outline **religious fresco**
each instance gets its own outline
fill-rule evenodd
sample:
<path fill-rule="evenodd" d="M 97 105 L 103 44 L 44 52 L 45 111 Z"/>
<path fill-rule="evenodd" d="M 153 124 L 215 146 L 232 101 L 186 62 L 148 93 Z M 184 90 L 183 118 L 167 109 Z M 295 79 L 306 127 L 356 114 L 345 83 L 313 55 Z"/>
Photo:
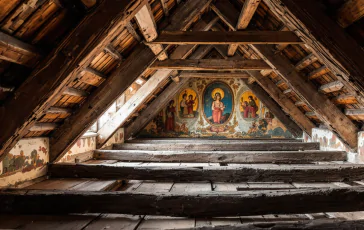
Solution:
<path fill-rule="evenodd" d="M 49 147 L 48 138 L 26 138 L 28 139 L 23 139 L 18 142 L 4 158 L 0 163 L 1 169 L 0 178 L 0 187 L 12 186 L 24 181 L 33 179 L 37 177 L 45 175 L 46 171 L 46 166 L 49 160 Z"/>
<path fill-rule="evenodd" d="M 178 103 L 178 112 L 180 117 L 183 118 L 194 118 L 198 116 L 198 112 L 197 111 L 199 103 L 198 99 L 197 94 L 193 89 L 187 88 L 186 88 L 179 94 Z"/>
<path fill-rule="evenodd" d="M 201 137 L 224 138 L 291 138 L 292 136 L 285 127 L 269 110 L 249 89 L 241 79 L 223 79 L 219 80 L 207 79 L 191 79 L 187 87 L 178 92 L 148 125 L 139 133 L 139 137 Z"/>

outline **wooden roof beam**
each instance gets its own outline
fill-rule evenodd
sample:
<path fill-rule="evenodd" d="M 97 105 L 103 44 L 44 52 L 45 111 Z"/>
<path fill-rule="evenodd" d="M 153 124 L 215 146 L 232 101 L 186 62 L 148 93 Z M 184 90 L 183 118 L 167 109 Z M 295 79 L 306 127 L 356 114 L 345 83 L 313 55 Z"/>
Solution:
<path fill-rule="evenodd" d="M 329 93 L 339 91 L 344 87 L 343 83 L 340 81 L 333 81 L 335 82 L 331 82 L 321 86 L 319 89 L 319 91 L 325 93 Z"/>
<path fill-rule="evenodd" d="M 334 104 L 338 105 L 343 104 L 357 104 L 358 102 L 355 96 L 350 94 L 343 94 L 345 95 L 340 95 L 336 97 L 332 100 Z"/>
<path fill-rule="evenodd" d="M 165 16 L 168 17 L 169 15 L 168 0 L 160 0 L 163 10 Z"/>
<path fill-rule="evenodd" d="M 59 125 L 56 123 L 42 123 L 38 122 L 36 123 L 31 127 L 30 127 L 29 131 L 32 132 L 41 132 L 55 130 Z"/>
<path fill-rule="evenodd" d="M 18 39 L 6 34 L 2 32 L 0 32 L 0 60 L 3 60 L 18 64 L 27 66 L 28 67 L 34 67 L 42 56 L 39 50 L 33 46 L 29 44 L 23 42 Z"/>
<path fill-rule="evenodd" d="M 330 72 L 330 70 L 325 66 L 323 66 L 319 68 L 314 70 L 315 71 L 310 72 L 307 76 L 309 80 L 312 80 L 317 78 L 321 76 Z"/>
<path fill-rule="evenodd" d="M 356 96 L 359 103 L 364 104 L 364 65 L 361 64 L 364 59 L 364 52 L 354 39 L 347 35 L 345 31 L 323 11 L 318 2 L 314 0 L 303 1 L 285 0 L 263 0 L 273 13 L 284 22 L 285 26 L 296 33 L 307 45 L 311 47 L 313 51 L 320 61 L 342 82 L 349 93 Z"/>
<path fill-rule="evenodd" d="M 110 45 L 109 45 L 105 47 L 104 50 L 107 53 L 111 56 L 113 57 L 113 59 L 121 61 L 122 59 L 123 61 L 123 56 L 113 47 Z"/>
<path fill-rule="evenodd" d="M 141 43 L 137 46 L 129 57 L 125 59 L 117 69 L 89 96 L 79 109 L 74 112 L 65 122 L 62 126 L 53 133 L 50 139 L 50 144 L 52 147 L 50 162 L 62 157 L 77 140 L 118 97 L 139 77 L 143 74 L 146 70 L 157 58 L 150 49 Z M 201 0 L 199 1 L 189 0 L 179 5 L 166 23 L 171 22 L 167 27 L 168 30 L 186 30 L 192 25 L 194 19 L 209 6 L 212 0 Z"/>
<path fill-rule="evenodd" d="M 200 60 L 168 59 L 169 60 L 159 61 L 154 63 L 149 69 L 162 69 L 185 70 L 203 70 L 224 71 L 250 70 L 272 69 L 266 63 L 262 60 L 228 60 L 212 59 Z"/>
<path fill-rule="evenodd" d="M 60 45 L 51 52 L 48 57 L 44 59 L 21 86 L 17 89 L 17 97 L 9 99 L 5 102 L 2 110 L 0 110 L 0 127 L 7 127 L 2 129 L 2 134 L 0 137 L 0 161 L 17 142 L 22 137 L 26 134 L 28 129 L 38 120 L 59 97 L 67 87 L 68 83 L 73 81 L 77 77 L 79 72 L 89 65 L 94 57 L 100 53 L 103 49 L 120 31 L 125 25 L 148 0 L 139 1 L 135 0 L 129 1 L 105 0 L 100 2 L 91 14 L 87 15 L 80 23 Z M 11 123 L 7 122 L 12 119 Z"/>
<path fill-rule="evenodd" d="M 360 121 L 364 120 L 364 109 L 346 109 L 345 111 L 345 115 L 346 115 L 352 119 L 356 120 L 360 120 Z"/>
<path fill-rule="evenodd" d="M 237 24 L 235 28 L 238 30 L 245 30 L 248 26 L 250 22 L 258 7 L 261 0 L 246 0 L 241 11 L 238 19 Z M 238 45 L 234 44 L 230 45 L 229 45 L 227 54 L 229 55 L 227 56 L 233 56 L 235 53 L 238 47 Z"/>
<path fill-rule="evenodd" d="M 202 72 L 183 71 L 179 74 L 179 77 L 184 78 L 208 78 L 206 79 L 213 78 L 211 79 L 220 78 L 232 78 L 247 79 L 251 76 L 248 73 L 244 72 L 208 72 L 210 73 Z"/>
<path fill-rule="evenodd" d="M 305 57 L 295 65 L 295 67 L 297 70 L 301 70 L 305 68 L 315 62 L 319 60 L 318 59 L 316 55 L 312 53 L 310 54 Z"/>
<path fill-rule="evenodd" d="M 85 97 L 89 96 L 89 93 L 83 90 L 82 90 L 75 88 L 69 87 L 62 93 L 65 95 L 75 96 L 80 97 Z"/>
<path fill-rule="evenodd" d="M 345 1 L 343 5 L 338 9 L 336 15 L 337 21 L 341 27 L 345 28 L 362 18 L 364 15 L 364 0 L 347 0 L 349 1 Z"/>
<path fill-rule="evenodd" d="M 53 107 L 55 106 L 51 107 L 47 110 L 47 112 L 45 113 L 50 114 L 72 114 L 73 111 L 71 110 L 73 109 L 61 107 Z"/>
<path fill-rule="evenodd" d="M 151 44 L 163 44 L 184 45 L 188 44 L 205 45 L 214 45 L 237 44 L 235 45 L 244 44 L 278 44 L 282 43 L 295 44 L 302 44 L 302 42 L 293 32 L 289 31 L 223 31 L 162 31 L 158 37 L 158 38 L 151 42 Z"/>
<path fill-rule="evenodd" d="M 137 22 L 139 26 L 140 30 L 144 37 L 147 42 L 151 42 L 155 40 L 158 36 L 157 27 L 156 23 L 154 19 L 154 16 L 149 5 L 150 4 L 146 4 L 135 16 Z M 164 60 L 168 58 L 167 54 L 164 50 L 163 46 L 159 44 L 147 44 L 155 55 L 159 55 L 158 58 L 160 60 Z"/>

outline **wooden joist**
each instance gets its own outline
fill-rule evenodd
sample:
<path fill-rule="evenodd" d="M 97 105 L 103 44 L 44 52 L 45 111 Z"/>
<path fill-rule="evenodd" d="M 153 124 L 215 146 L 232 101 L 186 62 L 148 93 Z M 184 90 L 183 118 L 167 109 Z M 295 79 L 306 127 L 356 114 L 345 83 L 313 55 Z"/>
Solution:
<path fill-rule="evenodd" d="M 311 150 L 319 150 L 319 143 L 314 142 L 306 143 L 279 142 L 279 143 L 260 141 L 262 142 L 247 142 L 235 143 L 237 142 L 227 144 L 217 142 L 209 144 L 199 143 L 195 143 L 192 145 L 189 143 L 164 143 L 152 144 L 136 143 L 132 143 L 114 144 L 114 149 L 119 150 L 156 150 L 160 151 L 165 150 L 187 150 L 210 151 L 238 151 L 236 150 L 245 151 L 288 151 Z"/>
<path fill-rule="evenodd" d="M 72 146 L 77 140 L 109 107 L 135 80 L 139 78 L 157 58 L 151 50 L 143 44 L 139 44 L 134 50 L 108 78 L 93 92 L 73 115 L 69 117 L 63 125 L 53 133 L 50 142 L 52 146 L 50 161 L 61 158 Z M 178 6 L 166 23 L 171 22 L 166 28 L 169 30 L 185 30 L 190 27 L 194 19 L 207 8 L 212 0 L 204 0 L 196 1 L 188 0 Z"/>
<path fill-rule="evenodd" d="M 78 80 L 84 83 L 94 86 L 98 86 L 108 77 L 104 75 L 104 74 L 89 67 L 88 67 L 81 71 L 79 75 Z"/>
<path fill-rule="evenodd" d="M 179 77 L 184 78 L 233 78 L 246 79 L 250 77 L 250 76 L 248 73 L 244 72 L 233 72 L 227 73 L 217 72 L 211 73 L 201 72 L 183 71 L 179 74 Z"/>
<path fill-rule="evenodd" d="M 300 230 L 318 230 L 316 229 L 325 230 L 344 230 L 359 229 L 364 226 L 364 220 L 339 220 L 334 218 L 332 219 L 325 219 L 309 220 L 293 221 L 289 221 L 275 222 L 277 221 L 266 223 L 268 222 L 262 222 L 248 223 L 232 225 L 224 225 L 216 227 L 217 226 L 207 226 L 191 228 L 182 228 L 179 230 L 241 230 L 251 230 L 274 229 L 287 230 L 291 229 Z"/>
<path fill-rule="evenodd" d="M 83 90 L 78 89 L 76 88 L 68 87 L 68 89 L 67 87 L 63 93 L 65 95 L 75 96 L 80 97 L 86 97 L 90 94 L 89 93 Z"/>
<path fill-rule="evenodd" d="M 310 47 L 320 60 L 345 86 L 349 93 L 355 95 L 361 103 L 363 103 L 364 87 L 364 65 L 361 64 L 364 59 L 364 52 L 357 42 L 350 36 L 348 36 L 344 29 L 340 27 L 337 23 L 328 16 L 321 5 L 314 0 L 301 1 L 285 0 L 264 0 L 270 10 L 274 13 L 276 17 L 282 20 L 286 27 L 293 31 Z"/>
<path fill-rule="evenodd" d="M 341 104 L 357 104 L 358 102 L 355 96 L 356 95 L 347 94 L 343 94 L 345 95 L 340 95 L 336 97 L 332 100 L 334 104 L 338 105 Z"/>
<path fill-rule="evenodd" d="M 275 53 L 271 45 L 253 45 L 254 50 L 261 56 L 266 58 L 266 60 L 271 66 L 275 68 L 275 72 L 280 75 L 289 83 L 292 90 L 299 95 L 300 98 L 316 112 L 324 123 L 339 135 L 343 141 L 347 143 L 350 147 L 355 148 L 357 147 L 357 135 L 358 129 L 354 123 L 347 117 L 323 94 L 319 93 L 313 83 L 306 81 L 300 72 L 299 72 L 292 66 L 287 58 L 281 54 Z"/>
<path fill-rule="evenodd" d="M 172 166 L 167 164 L 167 166 L 144 166 L 142 165 L 124 166 L 120 163 L 115 165 L 111 164 L 94 165 L 88 164 L 53 164 L 49 165 L 49 174 L 51 177 L 64 178 L 83 178 L 116 179 L 147 180 L 184 182 L 191 181 L 235 182 L 296 182 L 303 182 L 307 183 L 314 182 L 334 182 L 364 180 L 364 166 L 359 164 L 350 164 L 316 165 L 312 164 L 304 165 L 286 165 L 264 164 L 246 164 L 230 166 Z"/>
<path fill-rule="evenodd" d="M 254 83 L 250 84 L 246 81 L 245 82 L 246 84 L 252 91 L 261 101 L 275 116 L 290 132 L 294 137 L 298 137 L 302 136 L 303 132 L 301 128 L 289 117 L 284 113 L 282 109 L 269 95 L 258 83 Z"/>
<path fill-rule="evenodd" d="M 301 70 L 305 68 L 311 64 L 317 61 L 318 61 L 318 59 L 316 55 L 312 53 L 310 54 L 309 55 L 305 57 L 295 65 L 295 67 L 297 70 Z"/>
<path fill-rule="evenodd" d="M 202 31 L 162 31 L 159 36 L 155 40 L 150 43 L 155 44 L 165 44 L 184 45 L 188 44 L 211 45 L 220 45 L 233 44 L 237 45 L 242 44 L 302 44 L 302 42 L 293 32 L 287 31 Z"/>
<path fill-rule="evenodd" d="M 283 94 L 289 94 L 293 92 L 294 91 L 290 88 L 289 88 L 285 90 L 284 89 Z"/>
<path fill-rule="evenodd" d="M 190 138 L 180 137 L 178 138 L 142 138 L 126 140 L 125 142 L 128 143 L 161 143 L 174 143 L 185 142 L 202 143 L 209 144 L 218 142 L 219 143 L 229 144 L 231 143 L 252 142 L 256 142 L 260 141 L 267 142 L 298 142 L 300 143 L 304 141 L 302 139 L 288 138 L 226 138 L 222 139 L 210 138 Z"/>
<path fill-rule="evenodd" d="M 364 110 L 362 109 L 346 109 L 345 111 L 345 115 L 346 115 L 352 119 L 357 120 L 364 120 Z"/>
<path fill-rule="evenodd" d="M 110 45 L 109 45 L 105 47 L 104 50 L 107 53 L 111 56 L 116 60 L 120 60 L 119 61 L 123 60 L 123 56 L 113 47 Z"/>
<path fill-rule="evenodd" d="M 330 72 L 330 70 L 325 66 L 323 66 L 319 68 L 314 70 L 315 71 L 310 72 L 307 76 L 309 80 L 312 80 L 317 78 L 321 76 Z"/>
<path fill-rule="evenodd" d="M 34 132 L 42 132 L 46 131 L 55 130 L 59 125 L 56 123 L 42 123 L 38 122 L 34 124 L 29 130 L 29 131 Z"/>
<path fill-rule="evenodd" d="M 142 33 L 144 37 L 147 42 L 150 42 L 156 39 L 158 35 L 156 21 L 155 23 L 154 16 L 150 7 L 147 3 L 135 16 L 137 22 Z M 159 60 L 164 60 L 168 58 L 168 57 L 167 53 L 163 51 L 164 49 L 162 45 L 158 44 L 151 44 L 149 46 L 152 51 L 155 55 L 158 55 Z"/>
<path fill-rule="evenodd" d="M 362 201 L 364 198 L 364 188 L 358 187 L 353 188 L 337 188 L 281 190 L 276 191 L 236 192 L 211 192 L 189 193 L 149 193 L 111 192 L 69 191 L 16 190 L 4 191 L 0 193 L 0 214 L 48 214 L 87 213 L 116 213 L 138 215 L 154 215 L 196 217 L 208 217 L 243 216 L 273 214 L 316 213 L 323 212 L 360 211 L 364 210 L 364 205 Z"/>
<path fill-rule="evenodd" d="M 305 102 L 301 101 L 299 101 L 295 102 L 295 105 L 298 106 L 305 106 L 306 105 Z"/>
<path fill-rule="evenodd" d="M 129 161 L 136 162 L 171 162 L 206 163 L 206 162 L 213 163 L 282 163 L 301 164 L 322 161 L 346 161 L 346 151 L 323 151 L 317 150 L 295 151 L 253 151 L 255 152 L 247 151 L 216 151 L 212 152 L 206 151 L 148 151 L 124 150 L 96 150 L 94 154 L 94 159 L 107 160 Z"/>
<path fill-rule="evenodd" d="M 319 91 L 325 93 L 329 93 L 339 91 L 344 87 L 343 83 L 339 81 L 333 81 L 335 82 L 331 82 L 324 85 L 320 86 Z"/>
<path fill-rule="evenodd" d="M 164 13 L 166 17 L 169 16 L 168 0 L 160 0 L 163 10 Z"/>
<path fill-rule="evenodd" d="M 22 65 L 24 65 L 28 67 L 34 67 L 38 62 L 41 57 L 41 55 L 37 48 L 29 44 L 23 42 L 13 37 L 2 32 L 0 32 L 0 60 L 4 60 Z"/>
<path fill-rule="evenodd" d="M 317 118 L 317 116 L 316 112 L 312 111 L 311 112 L 307 112 L 304 114 L 308 117 L 312 117 L 310 118 L 315 117 Z"/>
<path fill-rule="evenodd" d="M 175 59 L 167 59 L 169 60 L 159 61 L 155 62 L 149 69 L 162 69 L 185 70 L 204 70 L 223 71 L 246 70 L 254 70 L 271 69 L 271 67 L 262 60 L 230 60 L 208 59 L 204 60 L 204 59 L 199 60 Z"/>
<path fill-rule="evenodd" d="M 3 108 L 0 112 L 0 127 L 7 127 L 2 129 L 2 134 L 0 137 L 0 160 L 4 157 L 4 153 L 7 153 L 38 119 L 42 117 L 49 107 L 54 104 L 70 82 L 77 78 L 79 72 L 88 66 L 94 57 L 100 53 L 103 49 L 124 27 L 123 25 L 131 19 L 147 1 L 143 0 L 139 1 L 135 0 L 121 2 L 117 0 L 102 0 L 93 11 L 84 18 L 76 28 L 47 56 L 42 63 L 38 64 L 37 67 L 26 80 L 17 90 L 17 96 L 8 100 L 4 103 Z M 11 123 L 7 122 L 12 119 Z"/>

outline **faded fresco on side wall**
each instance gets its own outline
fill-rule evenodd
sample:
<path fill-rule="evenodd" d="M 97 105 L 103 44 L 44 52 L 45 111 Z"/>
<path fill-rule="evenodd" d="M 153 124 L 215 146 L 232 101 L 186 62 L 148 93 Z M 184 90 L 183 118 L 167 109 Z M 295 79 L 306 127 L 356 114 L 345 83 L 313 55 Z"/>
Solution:
<path fill-rule="evenodd" d="M 36 178 L 42 176 L 46 174 L 47 167 L 46 166 L 49 160 L 49 145 L 48 138 L 27 138 L 19 141 L 11 150 L 0 163 L 0 187 L 14 186 L 22 182 Z"/>
<path fill-rule="evenodd" d="M 249 89 L 240 79 L 226 79 L 222 80 L 198 79 L 191 79 L 188 85 L 178 93 L 177 91 L 175 96 L 146 127 L 139 135 L 139 137 L 205 137 L 228 138 L 291 138 L 292 136 L 286 128 L 269 110 Z"/>

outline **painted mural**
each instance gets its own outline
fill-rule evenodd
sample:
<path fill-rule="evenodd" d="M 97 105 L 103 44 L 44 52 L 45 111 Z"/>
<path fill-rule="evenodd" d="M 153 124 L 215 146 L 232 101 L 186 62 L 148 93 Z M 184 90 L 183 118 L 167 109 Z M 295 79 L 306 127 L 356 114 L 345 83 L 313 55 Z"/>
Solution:
<path fill-rule="evenodd" d="M 225 79 L 221 80 L 203 79 L 191 79 L 187 87 L 179 91 L 146 127 L 139 135 L 141 137 L 196 137 L 231 138 L 291 138 L 292 136 L 284 126 L 254 94 L 249 89 L 241 79 Z"/>
<path fill-rule="evenodd" d="M 49 147 L 48 138 L 28 138 L 20 140 L 4 158 L 1 162 L 0 187 L 14 186 L 22 182 L 36 178 L 42 176 L 46 174 L 46 166 L 49 160 Z"/>
<path fill-rule="evenodd" d="M 364 132 L 359 132 L 358 135 L 358 162 L 360 163 L 364 163 Z"/>

